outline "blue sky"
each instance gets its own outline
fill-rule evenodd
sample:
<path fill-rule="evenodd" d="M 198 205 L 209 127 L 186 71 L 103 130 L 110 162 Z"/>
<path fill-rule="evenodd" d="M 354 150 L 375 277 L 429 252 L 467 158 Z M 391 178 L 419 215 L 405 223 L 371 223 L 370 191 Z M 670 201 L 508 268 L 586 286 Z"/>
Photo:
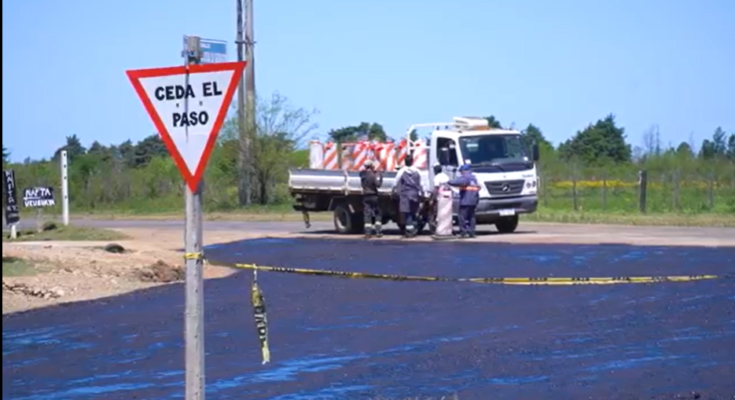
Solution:
<path fill-rule="evenodd" d="M 363 121 L 382 123 L 391 136 L 400 136 L 411 123 L 444 121 L 458 115 L 496 115 L 503 123 L 536 124 L 556 144 L 612 111 L 634 145 L 642 145 L 642 133 L 656 123 L 664 140 L 676 143 L 694 138 L 697 146 L 719 126 L 735 132 L 735 0 L 575 0 L 455 1 L 415 0 L 255 0 L 256 88 L 261 96 L 278 91 L 299 107 L 318 109 L 319 133 Z M 235 0 L 151 0 L 103 1 L 81 0 L 10 0 L 3 2 L 3 144 L 11 149 L 13 159 L 48 157 L 65 142 L 65 135 L 77 134 L 86 146 L 96 139 L 104 144 L 140 139 L 156 131 L 126 77 L 125 69 L 179 65 L 182 34 L 229 40 L 230 59 L 235 60 Z"/>

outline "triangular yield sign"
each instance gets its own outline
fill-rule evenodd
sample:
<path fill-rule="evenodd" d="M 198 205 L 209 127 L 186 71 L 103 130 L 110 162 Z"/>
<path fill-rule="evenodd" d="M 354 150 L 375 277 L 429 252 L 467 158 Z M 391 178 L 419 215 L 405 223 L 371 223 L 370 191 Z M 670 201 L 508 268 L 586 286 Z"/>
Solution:
<path fill-rule="evenodd" d="M 192 193 L 197 189 L 231 101 L 247 62 L 227 62 L 219 63 L 136 70 L 125 71 L 129 78 L 180 171 Z"/>

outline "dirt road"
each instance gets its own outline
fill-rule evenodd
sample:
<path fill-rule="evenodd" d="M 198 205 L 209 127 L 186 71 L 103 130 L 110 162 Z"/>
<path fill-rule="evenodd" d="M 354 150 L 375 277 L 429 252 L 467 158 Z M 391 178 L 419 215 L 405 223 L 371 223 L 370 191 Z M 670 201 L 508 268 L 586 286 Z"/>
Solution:
<path fill-rule="evenodd" d="M 683 227 L 657 227 L 639 226 L 566 224 L 521 222 L 518 230 L 515 234 L 507 235 L 496 234 L 494 227 L 488 226 L 478 226 L 483 241 L 583 243 L 618 243 L 660 245 L 729 246 L 735 246 L 735 228 Z M 316 235 L 345 238 L 345 236 L 332 235 L 333 227 L 331 222 L 315 221 L 310 229 L 305 229 L 303 222 L 248 222 L 226 221 L 204 221 L 205 236 L 218 232 L 239 233 L 255 235 Z M 136 229 L 147 230 L 174 229 L 183 230 L 183 220 L 106 220 L 80 219 L 72 222 L 81 226 L 121 229 Z M 33 226 L 34 222 L 29 220 L 24 222 Z M 393 228 L 391 223 L 388 228 Z"/>

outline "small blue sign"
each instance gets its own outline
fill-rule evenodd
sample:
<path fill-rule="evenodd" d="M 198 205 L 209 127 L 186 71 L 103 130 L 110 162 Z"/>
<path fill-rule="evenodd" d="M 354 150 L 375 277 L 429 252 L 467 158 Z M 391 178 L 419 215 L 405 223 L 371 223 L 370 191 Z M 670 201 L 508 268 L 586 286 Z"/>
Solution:
<path fill-rule="evenodd" d="M 203 53 L 201 63 L 206 64 L 224 62 L 228 62 L 227 51 L 227 41 L 200 38 L 200 45 Z M 183 36 L 183 40 L 184 50 L 186 50 L 186 44 L 187 36 Z"/>

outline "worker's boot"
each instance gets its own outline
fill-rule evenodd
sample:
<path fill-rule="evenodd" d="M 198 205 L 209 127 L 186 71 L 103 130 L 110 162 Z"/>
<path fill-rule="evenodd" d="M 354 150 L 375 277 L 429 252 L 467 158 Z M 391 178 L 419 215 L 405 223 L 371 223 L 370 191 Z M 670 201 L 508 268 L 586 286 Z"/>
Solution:
<path fill-rule="evenodd" d="M 375 236 L 379 238 L 383 236 L 382 229 L 382 225 L 381 223 L 377 223 L 375 226 Z"/>
<path fill-rule="evenodd" d="M 413 237 L 414 235 L 414 230 L 412 226 L 406 226 L 404 236 L 404 238 L 409 239 Z"/>
<path fill-rule="evenodd" d="M 365 228 L 365 239 L 371 239 L 373 235 L 373 227 L 370 225 L 366 225 Z"/>

